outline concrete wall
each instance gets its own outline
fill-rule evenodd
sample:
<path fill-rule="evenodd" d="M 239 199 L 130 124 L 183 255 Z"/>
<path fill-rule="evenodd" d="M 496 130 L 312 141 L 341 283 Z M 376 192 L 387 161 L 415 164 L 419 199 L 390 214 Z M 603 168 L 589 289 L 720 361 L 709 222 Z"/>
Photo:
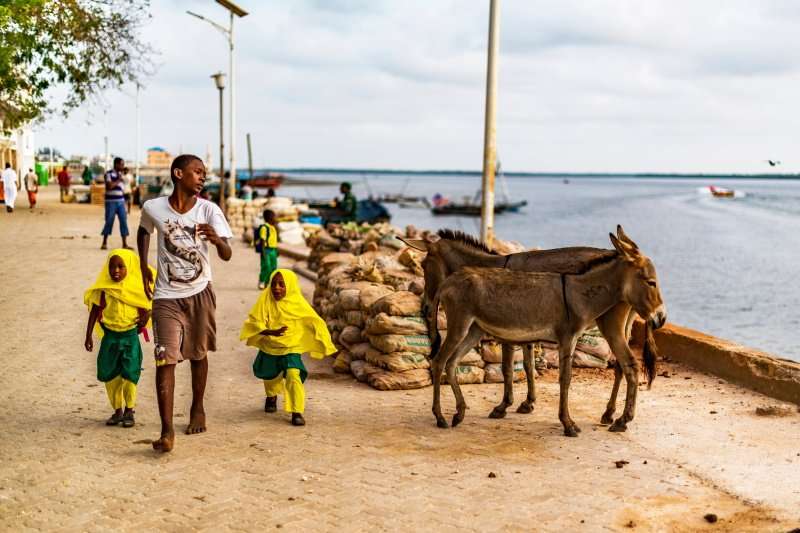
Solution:
<path fill-rule="evenodd" d="M 672 361 L 679 362 L 772 397 L 800 405 L 800 363 L 778 358 L 763 352 L 679 326 L 668 324 L 654 333 L 657 348 L 660 356 Z M 644 334 L 644 323 L 638 320 L 634 327 L 633 343 L 641 344 Z"/>

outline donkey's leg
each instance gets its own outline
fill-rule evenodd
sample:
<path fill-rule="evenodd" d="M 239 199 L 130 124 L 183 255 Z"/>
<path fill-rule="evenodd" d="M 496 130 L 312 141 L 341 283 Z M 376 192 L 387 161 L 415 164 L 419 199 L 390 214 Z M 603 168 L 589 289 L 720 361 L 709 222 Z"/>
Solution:
<path fill-rule="evenodd" d="M 456 398 L 456 405 L 457 411 L 452 420 L 452 427 L 455 427 L 463 421 L 467 407 L 456 374 L 458 364 L 465 354 L 479 342 L 482 335 L 482 331 L 477 326 L 473 325 L 468 333 L 448 361 L 446 367 L 447 377 Z"/>
<path fill-rule="evenodd" d="M 611 394 L 606 409 L 601 418 L 601 424 L 611 424 L 613 421 L 613 417 L 616 407 L 616 402 L 619 389 L 623 373 L 619 361 L 616 361 L 614 368 L 614 381 Z"/>
<path fill-rule="evenodd" d="M 443 428 L 448 428 L 449 426 L 442 413 L 440 399 L 440 390 L 441 376 L 443 371 L 454 357 L 463 340 L 468 336 L 470 325 L 461 323 L 454 315 L 452 325 L 448 324 L 448 334 L 439 351 L 437 356 L 432 360 L 431 365 L 432 378 L 434 389 L 433 413 L 436 418 L 438 427 Z"/>
<path fill-rule="evenodd" d="M 502 368 L 504 388 L 503 399 L 501 403 L 495 407 L 489 415 L 489 418 L 497 419 L 506 417 L 506 408 L 514 404 L 513 393 L 513 355 L 514 351 L 512 346 L 508 344 L 502 344 Z"/>
<path fill-rule="evenodd" d="M 569 334 L 560 336 L 559 343 L 559 379 L 560 389 L 559 412 L 559 418 L 564 428 L 564 435 L 570 437 L 576 437 L 580 429 L 570 417 L 568 405 L 568 394 L 571 381 L 572 361 L 577 339 L 577 333 L 571 333 Z"/>
<path fill-rule="evenodd" d="M 609 344 L 617 360 L 619 366 L 626 379 L 626 397 L 623 415 L 614 421 L 609 430 L 615 432 L 624 432 L 627 428 L 626 424 L 633 419 L 638 388 L 638 362 L 629 348 L 626 336 L 629 314 L 629 307 L 620 304 L 598 319 L 598 326 Z M 615 379 L 618 372 L 615 368 Z M 613 396 L 615 391 L 611 391 Z"/>
<path fill-rule="evenodd" d="M 535 380 L 536 372 L 533 359 L 533 344 L 527 344 L 522 346 L 523 354 L 523 366 L 525 371 L 527 383 L 527 398 L 518 406 L 517 413 L 529 414 L 534 410 L 535 398 Z"/>

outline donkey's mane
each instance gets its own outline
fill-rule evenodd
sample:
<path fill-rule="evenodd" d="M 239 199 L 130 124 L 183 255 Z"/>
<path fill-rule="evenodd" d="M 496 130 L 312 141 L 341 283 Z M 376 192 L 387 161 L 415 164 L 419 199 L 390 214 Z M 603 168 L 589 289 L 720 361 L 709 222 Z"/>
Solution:
<path fill-rule="evenodd" d="M 460 231 L 447 229 L 442 229 L 437 232 L 437 234 L 441 239 L 445 240 L 458 242 L 467 246 L 478 249 L 486 253 L 493 255 L 500 255 L 499 253 L 489 248 L 487 244 L 473 236 Z"/>

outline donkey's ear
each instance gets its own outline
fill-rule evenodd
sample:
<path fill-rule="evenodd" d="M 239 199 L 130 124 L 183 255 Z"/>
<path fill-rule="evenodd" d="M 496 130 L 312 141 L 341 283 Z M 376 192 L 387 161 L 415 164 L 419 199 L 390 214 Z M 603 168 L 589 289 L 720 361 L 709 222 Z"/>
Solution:
<path fill-rule="evenodd" d="M 617 251 L 621 255 L 623 259 L 629 262 L 634 262 L 636 258 L 636 250 L 631 248 L 628 244 L 621 241 L 613 234 L 609 232 L 609 236 L 612 244 Z"/>
<path fill-rule="evenodd" d="M 423 252 L 428 252 L 429 243 L 424 240 L 418 239 L 407 239 L 400 237 L 397 238 L 410 247 Z"/>
<path fill-rule="evenodd" d="M 638 246 L 624 231 L 621 225 L 617 225 L 617 236 L 619 240 L 631 246 L 636 250 L 638 250 Z"/>

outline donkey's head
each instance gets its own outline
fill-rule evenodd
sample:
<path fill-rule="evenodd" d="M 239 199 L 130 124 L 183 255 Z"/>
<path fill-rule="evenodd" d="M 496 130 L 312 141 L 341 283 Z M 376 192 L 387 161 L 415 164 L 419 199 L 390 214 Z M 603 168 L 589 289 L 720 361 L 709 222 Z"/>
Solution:
<path fill-rule="evenodd" d="M 401 238 L 399 239 L 412 248 L 427 253 L 421 264 L 424 272 L 425 288 L 425 294 L 427 302 L 432 302 L 438 288 L 447 276 L 451 273 L 448 267 L 439 245 L 440 238 L 435 235 L 426 235 L 424 239 L 409 239 Z"/>
<path fill-rule="evenodd" d="M 621 288 L 623 297 L 633 308 L 653 329 L 657 329 L 664 325 L 667 318 L 666 307 L 662 299 L 655 267 L 650 259 L 640 252 L 638 246 L 624 233 L 622 226 L 617 225 L 617 235 L 609 234 L 612 245 L 619 253 L 626 266 Z"/>

